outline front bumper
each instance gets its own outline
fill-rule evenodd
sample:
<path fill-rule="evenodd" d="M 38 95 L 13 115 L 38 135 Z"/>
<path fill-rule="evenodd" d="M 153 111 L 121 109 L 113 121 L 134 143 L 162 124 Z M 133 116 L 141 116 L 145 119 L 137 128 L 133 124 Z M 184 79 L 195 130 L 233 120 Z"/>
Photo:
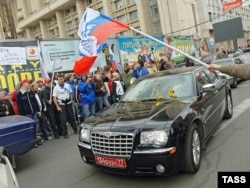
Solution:
<path fill-rule="evenodd" d="M 89 144 L 81 143 L 83 142 L 78 142 L 78 146 L 80 153 L 81 157 L 85 163 L 102 169 L 105 171 L 118 174 L 133 175 L 170 175 L 174 174 L 180 170 L 182 165 L 181 161 L 179 159 L 178 161 L 179 156 L 178 152 L 171 154 L 176 148 L 149 149 L 145 150 L 134 150 L 130 158 L 125 159 L 126 163 L 126 168 L 116 168 L 103 166 L 96 164 L 94 155 Z M 158 165 L 162 165 L 165 169 L 165 171 L 160 173 L 156 169 L 157 164 Z M 112 157 L 110 156 L 103 156 L 106 157 Z"/>

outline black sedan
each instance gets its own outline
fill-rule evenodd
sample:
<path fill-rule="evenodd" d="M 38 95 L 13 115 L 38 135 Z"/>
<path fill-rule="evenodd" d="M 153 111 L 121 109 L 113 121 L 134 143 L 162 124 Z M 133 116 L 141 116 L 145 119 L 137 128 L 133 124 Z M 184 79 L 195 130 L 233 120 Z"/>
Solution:
<path fill-rule="evenodd" d="M 231 90 L 226 78 L 210 72 L 206 68 L 199 66 L 178 68 L 156 73 L 135 81 L 127 91 L 121 100 L 99 116 L 87 119 L 81 126 L 81 128 L 78 146 L 82 160 L 86 163 L 112 173 L 131 175 L 170 175 L 179 172 L 196 173 L 200 167 L 202 150 L 206 149 L 206 144 L 209 139 L 221 122 L 223 118 L 228 119 L 232 117 L 233 111 L 233 106 L 231 94 Z"/>

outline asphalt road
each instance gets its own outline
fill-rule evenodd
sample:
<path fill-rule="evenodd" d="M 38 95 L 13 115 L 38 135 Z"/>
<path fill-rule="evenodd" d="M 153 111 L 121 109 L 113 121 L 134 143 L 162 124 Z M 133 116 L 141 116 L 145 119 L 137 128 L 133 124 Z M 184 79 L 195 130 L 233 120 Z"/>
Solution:
<path fill-rule="evenodd" d="M 128 188 L 141 188 L 150 188 L 154 187 L 159 188 L 184 188 L 217 188 L 217 175 L 219 171 L 250 171 L 250 159 L 249 161 L 250 151 L 249 147 L 250 139 L 250 125 L 249 121 L 250 107 L 250 81 L 245 81 L 240 83 L 236 89 L 233 89 L 234 115 L 232 119 L 223 121 L 220 127 L 209 142 L 206 150 L 203 154 L 203 158 L 199 172 L 195 174 L 179 174 L 167 177 L 136 177 L 110 174 L 94 168 L 83 163 L 80 157 L 77 145 L 78 139 L 78 135 L 74 135 L 71 127 L 68 128 L 71 133 L 69 139 L 62 138 L 58 140 L 53 139 L 45 142 L 42 146 L 16 158 L 17 167 L 16 174 L 21 188 L 80 188 L 84 187 L 91 188 Z"/>

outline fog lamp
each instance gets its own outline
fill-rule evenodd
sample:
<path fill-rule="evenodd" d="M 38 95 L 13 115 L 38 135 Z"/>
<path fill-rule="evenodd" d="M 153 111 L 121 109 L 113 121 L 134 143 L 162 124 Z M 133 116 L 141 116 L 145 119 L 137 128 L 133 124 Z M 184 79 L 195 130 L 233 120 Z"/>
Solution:
<path fill-rule="evenodd" d="M 87 160 L 85 156 L 82 156 L 82 160 L 85 162 L 87 162 Z"/>
<path fill-rule="evenodd" d="M 160 173 L 164 173 L 165 171 L 165 167 L 163 165 L 159 164 L 157 164 L 156 167 L 156 171 Z"/>

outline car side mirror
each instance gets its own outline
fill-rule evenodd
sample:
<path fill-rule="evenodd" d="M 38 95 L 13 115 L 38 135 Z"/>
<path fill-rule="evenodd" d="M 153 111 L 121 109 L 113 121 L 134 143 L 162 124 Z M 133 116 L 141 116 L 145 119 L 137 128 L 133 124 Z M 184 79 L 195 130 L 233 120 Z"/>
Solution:
<path fill-rule="evenodd" d="M 223 79 L 227 79 L 226 75 L 221 75 L 219 76 Z"/>
<path fill-rule="evenodd" d="M 206 84 L 202 86 L 202 93 L 207 92 L 214 92 L 216 89 L 215 84 Z"/>

